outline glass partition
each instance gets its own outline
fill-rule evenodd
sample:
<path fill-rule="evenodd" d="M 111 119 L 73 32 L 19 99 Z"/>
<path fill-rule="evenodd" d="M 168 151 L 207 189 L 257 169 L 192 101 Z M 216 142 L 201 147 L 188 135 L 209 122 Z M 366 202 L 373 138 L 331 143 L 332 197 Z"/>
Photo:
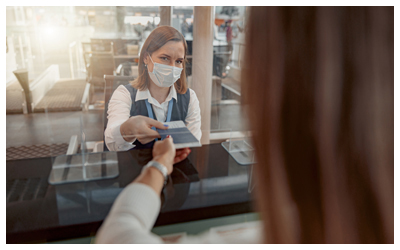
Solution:
<path fill-rule="evenodd" d="M 98 143 L 103 141 L 104 131 L 105 92 L 106 92 L 104 75 L 137 77 L 137 65 L 140 49 L 147 36 L 160 22 L 159 8 L 155 6 L 69 6 L 65 7 L 35 6 L 7 6 L 6 11 L 6 31 L 7 39 L 6 70 L 7 160 L 11 160 L 53 156 L 66 154 L 71 144 L 71 137 L 81 134 L 79 119 L 83 120 L 87 130 L 86 147 L 89 152 L 94 150 L 96 145 L 99 149 L 103 149 Z M 21 84 L 16 74 L 25 79 Z M 22 69 L 23 75 L 19 74 Z"/>
<path fill-rule="evenodd" d="M 172 11 L 171 26 L 175 28 L 182 33 L 185 38 L 187 45 L 187 51 L 186 70 L 186 74 L 189 79 L 192 74 L 192 55 L 193 33 L 193 25 L 194 19 L 193 10 L 193 6 L 173 6 Z"/>
<path fill-rule="evenodd" d="M 244 27 L 246 6 L 216 6 L 214 9 L 215 14 L 213 34 L 214 32 L 213 57 L 213 75 L 211 119 L 211 129 L 230 129 L 234 132 L 247 132 L 244 114 L 241 107 L 241 86 L 246 83 L 241 82 L 241 62 L 245 46 L 245 40 Z M 231 136 L 225 139 L 231 139 Z"/>
<path fill-rule="evenodd" d="M 44 123 L 47 133 L 44 138 L 48 138 L 50 154 L 52 158 L 52 169 L 48 179 L 50 184 L 58 184 L 113 178 L 118 176 L 118 161 L 116 152 L 103 152 L 103 141 L 100 139 L 103 133 L 104 115 L 104 111 L 98 110 L 87 110 L 72 112 L 62 112 L 62 105 L 56 105 L 53 99 L 64 97 L 55 95 L 55 90 L 60 90 L 57 92 L 66 92 L 72 88 L 78 88 L 79 81 L 70 81 L 60 81 L 49 91 L 43 101 L 35 109 L 37 110 L 42 109 L 44 113 Z M 67 150 L 63 152 L 58 150 L 58 142 L 68 141 L 68 146 Z"/>
<path fill-rule="evenodd" d="M 105 118 L 107 110 L 107 102 L 116 88 L 115 81 L 108 86 L 104 76 L 128 77 L 129 81 L 138 77 L 138 60 L 143 43 L 153 29 L 160 25 L 161 15 L 159 6 L 72 6 L 66 7 L 18 6 L 8 6 L 6 10 L 7 60 L 6 68 L 7 160 L 11 160 L 65 155 L 69 152 L 101 152 L 104 148 L 104 130 L 107 125 Z M 212 66 L 211 96 L 206 98 L 211 104 L 210 119 L 202 119 L 210 122 L 210 143 L 223 143 L 228 152 L 234 155 L 251 151 L 251 143 L 248 138 L 248 130 L 244 113 L 241 107 L 241 86 L 248 83 L 241 83 L 242 58 L 245 46 L 245 36 L 244 31 L 246 6 L 215 6 L 214 11 L 212 58 L 209 62 L 202 62 Z M 202 23 L 202 19 L 195 16 L 193 6 L 172 6 L 170 24 L 184 35 L 188 46 L 186 67 L 189 84 L 192 76 L 192 68 L 197 62 L 192 60 L 193 40 L 193 27 L 196 22 Z M 26 73 L 24 81 L 17 76 L 21 70 Z M 249 157 L 244 163 L 254 163 Z M 82 142 L 82 131 L 86 136 Z M 245 151 L 238 152 L 237 146 Z M 203 94 L 198 92 L 199 100 Z"/>

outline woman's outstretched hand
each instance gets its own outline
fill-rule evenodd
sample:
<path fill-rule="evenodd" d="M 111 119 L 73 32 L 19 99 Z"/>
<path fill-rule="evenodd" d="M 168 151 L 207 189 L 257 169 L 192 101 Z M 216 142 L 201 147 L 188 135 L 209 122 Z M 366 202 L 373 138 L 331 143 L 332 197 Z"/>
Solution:
<path fill-rule="evenodd" d="M 148 143 L 152 141 L 156 138 L 160 138 L 160 134 L 156 131 L 151 129 L 153 127 L 160 129 L 166 129 L 169 127 L 164 126 L 164 124 L 151 118 L 145 116 L 137 115 L 130 118 L 121 125 L 120 130 L 121 134 L 125 141 L 132 142 L 136 139 L 141 143 L 144 144 Z"/>

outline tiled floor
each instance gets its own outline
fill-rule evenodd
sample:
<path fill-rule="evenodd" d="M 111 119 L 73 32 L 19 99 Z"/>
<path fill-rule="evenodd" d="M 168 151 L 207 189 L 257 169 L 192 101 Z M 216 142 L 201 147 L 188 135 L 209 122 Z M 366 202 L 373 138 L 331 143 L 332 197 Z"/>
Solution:
<path fill-rule="evenodd" d="M 47 112 L 77 111 L 82 110 L 81 104 L 85 89 L 86 85 L 85 79 L 76 79 L 72 80 L 63 80 L 59 81 L 52 87 L 35 107 L 34 113 L 49 111 Z"/>
<path fill-rule="evenodd" d="M 6 160 L 12 160 L 32 158 L 36 158 L 54 156 L 62 155 L 67 153 L 68 148 L 69 144 L 67 143 L 58 143 L 56 144 L 43 144 L 28 146 L 7 147 L 6 150 Z"/>

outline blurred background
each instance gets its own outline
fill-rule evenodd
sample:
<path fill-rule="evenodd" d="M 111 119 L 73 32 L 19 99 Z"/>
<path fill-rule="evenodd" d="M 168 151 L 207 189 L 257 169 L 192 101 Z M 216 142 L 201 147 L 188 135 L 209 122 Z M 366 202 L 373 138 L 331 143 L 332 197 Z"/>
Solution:
<path fill-rule="evenodd" d="M 212 96 L 204 96 L 198 92 L 202 113 L 203 143 L 216 143 L 245 136 L 247 132 L 244 115 L 240 107 L 241 85 L 240 77 L 245 41 L 246 6 L 234 6 L 197 7 L 189 6 L 112 6 L 102 7 L 70 6 L 66 7 L 26 6 L 7 6 L 6 11 L 6 39 L 7 43 L 6 70 L 7 160 L 61 155 L 72 148 L 75 153 L 81 151 L 84 142 L 85 150 L 102 151 L 103 132 L 106 125 L 106 105 L 115 86 L 114 76 L 125 76 L 133 80 L 137 75 L 137 64 L 142 44 L 153 29 L 161 25 L 172 25 L 185 36 L 188 46 L 187 75 L 190 88 L 194 82 L 205 82 L 210 85 Z M 204 37 L 195 34 L 193 30 L 206 27 L 212 39 L 212 45 L 196 44 L 196 40 L 203 41 Z M 192 69 L 200 64 L 205 65 L 212 65 L 212 72 L 204 78 L 192 74 Z M 193 58 L 194 51 L 212 51 L 212 57 L 207 63 Z M 195 14 L 204 12 L 212 14 L 212 25 L 200 15 Z M 104 75 L 110 76 L 105 80 Z"/>

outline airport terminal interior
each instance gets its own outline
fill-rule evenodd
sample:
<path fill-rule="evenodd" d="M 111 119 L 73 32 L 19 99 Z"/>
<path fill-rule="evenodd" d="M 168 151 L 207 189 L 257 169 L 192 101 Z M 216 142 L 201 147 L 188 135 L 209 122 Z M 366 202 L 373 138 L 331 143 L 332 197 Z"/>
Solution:
<path fill-rule="evenodd" d="M 253 151 L 249 142 L 245 114 L 241 107 L 241 85 L 246 83 L 241 81 L 241 72 L 245 42 L 246 6 L 195 7 L 191 6 L 137 6 L 89 7 L 85 6 L 53 7 L 6 6 L 6 19 L 7 52 L 6 57 L 6 124 L 7 194 L 7 242 L 32 242 L 87 243 L 93 242 L 95 232 L 105 217 L 117 195 L 137 173 L 127 167 L 136 156 L 132 154 L 117 154 L 119 173 L 109 173 L 107 180 L 89 181 L 77 181 L 72 184 L 52 184 L 49 175 L 61 158 L 78 155 L 81 162 L 104 152 L 104 132 L 107 125 L 107 106 L 113 92 L 118 85 L 126 84 L 138 77 L 138 63 L 142 46 L 149 35 L 155 28 L 165 25 L 171 26 L 181 32 L 187 42 L 187 54 L 185 63 L 188 86 L 195 91 L 199 100 L 201 112 L 202 148 L 194 148 L 189 160 L 176 174 L 173 194 L 166 194 L 160 216 L 153 231 L 171 241 L 185 234 L 194 234 L 208 229 L 222 233 L 239 228 L 253 227 L 258 218 L 251 205 Z M 28 208 L 38 214 L 36 219 L 29 216 Z M 240 226 L 228 228 L 232 224 Z"/>
<path fill-rule="evenodd" d="M 177 243 L 324 243 L 394 243 L 394 6 L 360 6 L 351 6 L 6 6 L 6 244 Z"/>
<path fill-rule="evenodd" d="M 7 90 L 7 159 L 16 159 L 34 153 L 37 146 L 54 144 L 65 147 L 69 140 L 69 136 L 80 131 L 80 120 L 91 129 L 85 130 L 87 141 L 102 141 L 105 81 L 104 75 L 137 77 L 139 51 L 150 32 L 160 24 L 163 9 L 159 7 L 116 7 L 7 7 Z M 209 124 L 202 124 L 202 129 L 218 140 L 229 133 L 234 136 L 241 132 L 245 132 L 240 105 L 240 87 L 241 57 L 244 51 L 245 41 L 243 28 L 245 20 L 246 7 L 228 7 L 218 6 L 214 8 L 214 21 L 212 29 L 213 43 L 211 60 L 204 65 L 212 67 L 210 79 L 193 79 L 192 68 L 196 67 L 192 52 L 196 43 L 193 34 L 193 27 L 196 22 L 193 12 L 193 7 L 182 7 L 176 6 L 169 9 L 169 25 L 180 31 L 185 37 L 188 47 L 186 69 L 189 88 L 193 82 L 200 81 L 204 84 L 211 82 L 211 95 L 203 96 L 198 92 L 199 101 L 203 99 L 212 104 L 206 119 Z M 26 68 L 31 87 L 32 97 L 31 104 L 27 104 L 24 92 L 13 71 Z M 15 154 L 20 146 L 32 153 L 25 152 L 24 156 Z M 227 31 L 230 38 L 227 42 Z"/>

